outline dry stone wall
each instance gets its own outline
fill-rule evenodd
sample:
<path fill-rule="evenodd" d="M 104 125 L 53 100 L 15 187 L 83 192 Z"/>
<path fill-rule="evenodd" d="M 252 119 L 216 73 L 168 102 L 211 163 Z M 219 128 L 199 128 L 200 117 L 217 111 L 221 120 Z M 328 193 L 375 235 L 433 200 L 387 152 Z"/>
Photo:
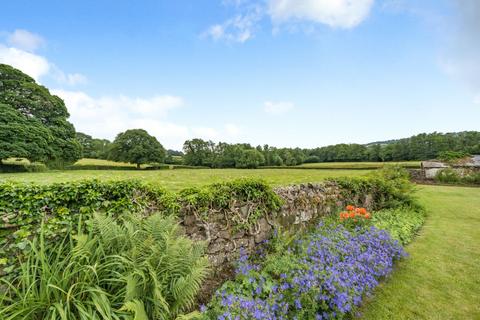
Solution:
<path fill-rule="evenodd" d="M 324 215 L 341 210 L 347 204 L 338 185 L 334 183 L 327 182 L 322 184 L 305 184 L 288 186 L 275 189 L 275 193 L 283 200 L 283 205 L 278 212 L 271 212 L 263 215 L 247 230 L 235 228 L 234 219 L 248 220 L 249 215 L 254 214 L 256 203 L 232 202 L 227 210 L 217 210 L 211 209 L 200 216 L 198 212 L 193 212 L 187 207 L 181 208 L 180 213 L 185 231 L 192 239 L 207 242 L 207 253 L 212 265 L 212 275 L 205 285 L 204 291 L 202 295 L 208 297 L 224 280 L 232 275 L 233 269 L 232 264 L 239 256 L 241 250 L 248 254 L 253 252 L 256 245 L 268 239 L 274 230 L 280 228 L 286 229 L 292 232 L 297 232 L 315 223 Z M 370 209 L 372 205 L 372 197 L 367 194 L 361 196 L 361 199 L 355 199 L 356 205 L 362 205 Z M 209 216 L 206 222 L 204 216 Z"/>

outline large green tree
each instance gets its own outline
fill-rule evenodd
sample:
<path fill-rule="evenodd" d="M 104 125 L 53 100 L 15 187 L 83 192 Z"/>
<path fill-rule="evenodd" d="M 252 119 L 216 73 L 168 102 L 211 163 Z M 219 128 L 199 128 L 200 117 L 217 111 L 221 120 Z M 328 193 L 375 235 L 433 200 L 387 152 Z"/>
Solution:
<path fill-rule="evenodd" d="M 4 104 L 0 104 L 0 160 L 10 158 L 26 158 L 32 161 L 46 161 L 49 155 L 52 151 L 50 145 L 54 139 L 50 132 L 41 122 L 34 118 L 30 118 L 26 117 L 10 106 Z"/>
<path fill-rule="evenodd" d="M 136 164 L 139 169 L 141 164 L 152 163 L 160 163 L 164 161 L 166 153 L 165 150 L 159 141 L 154 137 L 148 134 L 148 132 L 142 129 L 131 129 L 119 134 L 118 134 L 111 147 L 110 154 L 110 158 L 115 161 L 121 161 Z"/>
<path fill-rule="evenodd" d="M 75 162 L 81 156 L 81 147 L 75 137 L 75 130 L 72 124 L 67 121 L 69 114 L 62 99 L 54 95 L 51 95 L 48 89 L 38 84 L 30 77 L 19 70 L 4 64 L 0 64 L 0 103 L 7 105 L 14 109 L 24 117 L 36 121 L 48 130 L 52 138 L 46 151 L 46 161 L 51 163 L 60 164 Z"/>

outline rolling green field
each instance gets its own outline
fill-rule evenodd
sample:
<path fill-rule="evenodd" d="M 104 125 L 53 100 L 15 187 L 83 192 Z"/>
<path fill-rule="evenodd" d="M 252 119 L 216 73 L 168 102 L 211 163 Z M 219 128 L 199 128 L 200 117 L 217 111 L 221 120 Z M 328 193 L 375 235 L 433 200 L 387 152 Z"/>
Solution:
<path fill-rule="evenodd" d="M 419 193 L 419 198 L 428 211 L 428 218 L 420 234 L 407 249 L 410 257 L 401 262 L 388 280 L 379 287 L 374 297 L 361 311 L 364 319 L 439 319 L 443 320 L 466 319 L 480 319 L 480 188 L 447 187 L 433 186 L 421 186 Z"/>
<path fill-rule="evenodd" d="M 310 170 L 288 169 L 197 169 L 177 169 L 175 170 L 158 170 L 154 171 L 138 170 L 129 170 L 125 171 L 111 170 L 81 170 L 53 171 L 33 173 L 10 173 L 0 174 L 0 181 L 32 182 L 46 184 L 58 182 L 65 182 L 85 179 L 116 180 L 136 179 L 164 187 L 176 191 L 187 187 L 198 186 L 241 178 L 260 178 L 265 180 L 275 186 L 308 182 L 319 182 L 327 178 L 360 176 L 368 174 L 369 170 Z"/>

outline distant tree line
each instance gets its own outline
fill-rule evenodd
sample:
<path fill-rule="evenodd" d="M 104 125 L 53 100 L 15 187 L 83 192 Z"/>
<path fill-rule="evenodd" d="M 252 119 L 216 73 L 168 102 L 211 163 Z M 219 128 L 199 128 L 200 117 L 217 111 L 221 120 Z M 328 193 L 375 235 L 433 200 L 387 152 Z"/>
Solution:
<path fill-rule="evenodd" d="M 74 126 L 67 120 L 69 116 L 67 109 L 62 99 L 49 93 L 48 89 L 36 83 L 32 78 L 18 70 L 4 64 L 0 64 L 0 160 L 11 158 L 22 158 L 45 163 L 50 166 L 59 167 L 74 162 L 80 158 L 88 158 L 105 159 L 133 163 L 140 167 L 141 164 L 152 163 L 182 164 L 215 168 L 256 168 L 262 166 L 293 166 L 305 163 L 329 162 L 378 161 L 401 161 L 434 159 L 447 152 L 470 154 L 480 154 L 480 132 L 472 131 L 453 133 L 442 133 L 420 134 L 409 138 L 366 144 L 340 144 L 312 149 L 290 148 L 278 148 L 267 145 L 256 147 L 246 143 L 232 144 L 194 139 L 185 141 L 183 151 L 165 150 L 159 141 L 142 129 L 134 129 L 119 133 L 113 143 L 105 139 L 96 139 L 89 135 L 75 131 Z"/>
<path fill-rule="evenodd" d="M 340 144 L 312 149 L 288 148 L 277 148 L 266 145 L 254 147 L 249 144 L 236 144 L 218 143 L 196 139 L 186 141 L 183 147 L 185 164 L 196 166 L 206 166 L 214 168 L 255 168 L 261 166 L 292 166 L 304 163 L 372 161 L 376 162 L 422 160 L 432 159 L 447 151 L 460 152 L 471 154 L 480 154 L 480 132 L 474 131 L 455 133 L 441 133 L 421 134 L 408 138 L 364 145 L 358 144 Z"/>

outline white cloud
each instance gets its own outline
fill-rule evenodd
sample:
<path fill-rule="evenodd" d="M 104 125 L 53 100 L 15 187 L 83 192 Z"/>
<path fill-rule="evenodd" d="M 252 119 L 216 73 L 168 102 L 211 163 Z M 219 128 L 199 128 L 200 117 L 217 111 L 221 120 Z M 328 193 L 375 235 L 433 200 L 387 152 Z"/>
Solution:
<path fill-rule="evenodd" d="M 277 33 L 279 29 L 279 25 L 290 23 L 290 30 L 299 22 L 306 22 L 324 24 L 334 28 L 342 28 L 346 29 L 355 27 L 365 20 L 368 16 L 373 6 L 375 0 L 266 0 L 259 3 L 252 0 L 224 0 L 222 4 L 234 6 L 240 12 L 234 17 L 221 24 L 216 24 L 209 27 L 203 35 L 211 38 L 215 40 L 226 40 L 226 41 L 243 43 L 252 38 L 260 22 L 265 16 L 270 17 L 274 25 L 273 32 Z M 302 27 L 301 29 L 311 33 L 312 27 Z"/>
<path fill-rule="evenodd" d="M 196 126 L 190 127 L 186 125 L 171 123 L 167 118 L 169 112 L 184 105 L 184 100 L 180 97 L 168 95 L 155 96 L 150 98 L 130 97 L 124 95 L 112 96 L 93 97 L 81 91 L 72 91 L 56 89 L 50 91 L 63 99 L 71 115 L 70 120 L 75 126 L 77 131 L 86 133 L 95 137 L 113 140 L 117 134 L 129 129 L 141 128 L 146 130 L 153 135 L 167 148 L 181 149 L 184 141 L 195 137 L 216 140 L 225 136 L 232 136 L 239 133 L 239 129 L 234 124 L 228 124 L 218 129 L 210 127 Z"/>
<path fill-rule="evenodd" d="M 34 53 L 35 49 L 44 44 L 45 41 L 39 36 L 24 30 L 16 30 L 12 33 L 7 33 L 7 40 L 8 45 L 0 43 L 0 63 L 11 65 L 29 75 L 38 82 L 45 78 L 51 78 L 60 84 L 73 85 L 83 84 L 87 82 L 87 77 L 79 73 L 66 73 L 59 68 L 45 57 Z"/>
<path fill-rule="evenodd" d="M 190 132 L 187 126 L 179 125 L 168 122 L 165 118 L 169 110 L 181 107 L 184 103 L 182 98 L 168 95 L 145 98 L 129 97 L 124 95 L 112 96 L 106 96 L 95 98 L 81 91 L 58 90 L 52 90 L 52 93 L 57 95 L 63 99 L 71 115 L 70 120 L 75 126 L 77 131 L 83 132 L 99 138 L 104 138 L 113 140 L 117 134 L 129 129 L 141 128 L 146 130 L 157 138 L 165 147 L 179 147 L 190 136 Z"/>
<path fill-rule="evenodd" d="M 290 102 L 274 102 L 268 101 L 264 103 L 264 111 L 270 114 L 277 115 L 285 114 L 286 113 L 290 111 L 294 108 L 294 104 Z"/>
<path fill-rule="evenodd" d="M 45 40 L 41 36 L 22 29 L 18 29 L 13 32 L 8 34 L 7 38 L 7 42 L 10 46 L 24 50 L 32 52 L 41 47 L 45 44 Z"/>
<path fill-rule="evenodd" d="M 273 21 L 277 23 L 282 23 L 293 20 L 305 20 L 325 24 L 331 27 L 346 28 L 351 28 L 356 26 L 362 22 L 368 15 L 373 5 L 374 0 L 269 0 L 268 10 Z"/>
<path fill-rule="evenodd" d="M 249 9 L 247 13 L 237 15 L 221 24 L 216 24 L 210 27 L 203 35 L 217 41 L 220 40 L 243 43 L 252 38 L 258 23 L 261 19 L 263 15 L 261 8 L 258 6 L 254 6 Z"/>
<path fill-rule="evenodd" d="M 43 76 L 47 75 L 50 72 L 51 66 L 47 59 L 41 56 L 36 55 L 32 53 L 27 52 L 20 49 L 9 47 L 4 46 L 0 44 L 0 63 L 7 64 L 19 69 L 29 75 L 37 81 Z"/>

